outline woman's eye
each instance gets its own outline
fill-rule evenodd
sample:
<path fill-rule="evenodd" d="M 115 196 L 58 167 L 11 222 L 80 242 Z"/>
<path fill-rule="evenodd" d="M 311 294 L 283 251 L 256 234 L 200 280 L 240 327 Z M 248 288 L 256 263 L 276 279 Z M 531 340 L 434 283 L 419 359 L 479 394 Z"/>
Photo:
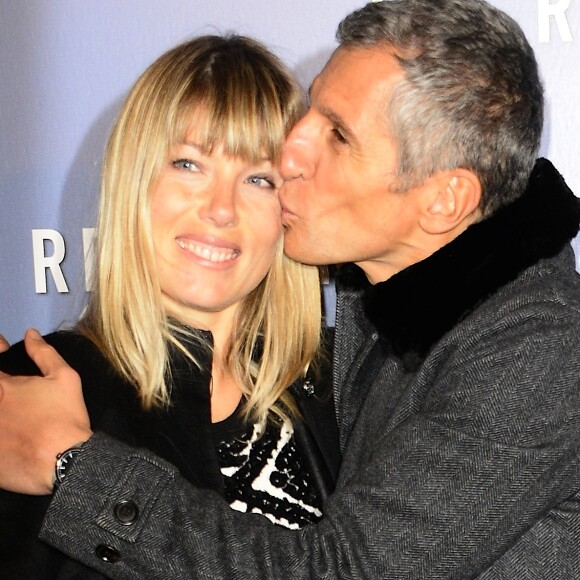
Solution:
<path fill-rule="evenodd" d="M 260 187 L 274 189 L 277 187 L 272 177 L 266 176 L 255 175 L 248 178 L 247 182 L 253 185 Z"/>
<path fill-rule="evenodd" d="M 195 172 L 199 171 L 199 166 L 195 161 L 188 159 L 178 159 L 174 161 L 173 160 L 172 164 L 174 168 Z"/>

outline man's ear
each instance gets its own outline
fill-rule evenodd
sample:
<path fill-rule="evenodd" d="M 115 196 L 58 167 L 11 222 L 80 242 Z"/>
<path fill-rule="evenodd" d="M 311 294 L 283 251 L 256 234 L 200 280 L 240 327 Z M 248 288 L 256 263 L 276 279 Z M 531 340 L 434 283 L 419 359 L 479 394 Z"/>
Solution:
<path fill-rule="evenodd" d="M 420 220 L 420 225 L 425 232 L 432 234 L 444 234 L 452 231 L 459 227 L 463 229 L 480 218 L 481 184 L 476 174 L 468 170 L 459 168 L 454 170 L 442 171 L 431 177 L 433 181 L 433 187 L 429 191 L 425 200 L 425 205 Z"/>

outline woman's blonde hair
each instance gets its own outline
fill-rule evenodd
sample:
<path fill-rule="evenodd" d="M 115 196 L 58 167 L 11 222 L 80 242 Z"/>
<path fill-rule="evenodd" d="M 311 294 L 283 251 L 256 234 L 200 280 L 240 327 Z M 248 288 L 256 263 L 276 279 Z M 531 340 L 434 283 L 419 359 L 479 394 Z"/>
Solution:
<path fill-rule="evenodd" d="M 116 369 L 136 386 L 144 408 L 170 403 L 169 345 L 173 345 L 192 358 L 184 343 L 202 335 L 194 329 L 186 329 L 171 320 L 163 309 L 161 291 L 157 278 L 151 227 L 149 193 L 173 146 L 183 140 L 193 115 L 199 123 L 199 144 L 209 151 L 220 145 L 224 152 L 256 163 L 266 155 L 277 164 L 285 135 L 304 112 L 303 92 L 281 62 L 260 43 L 241 36 L 202 36 L 170 50 L 150 66 L 136 82 L 121 110 L 105 151 L 93 291 L 79 328 L 100 347 Z M 258 421 L 265 419 L 270 409 L 283 417 L 286 409 L 294 409 L 285 389 L 304 373 L 316 354 L 320 340 L 321 312 L 318 269 L 290 261 L 283 253 L 281 240 L 271 269 L 262 283 L 242 301 L 225 363 L 244 392 L 246 416 Z"/>

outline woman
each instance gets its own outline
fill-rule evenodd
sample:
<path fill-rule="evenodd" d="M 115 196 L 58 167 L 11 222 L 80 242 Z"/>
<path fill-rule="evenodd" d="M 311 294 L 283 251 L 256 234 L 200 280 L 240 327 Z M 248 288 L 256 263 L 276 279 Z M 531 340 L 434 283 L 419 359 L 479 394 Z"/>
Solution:
<path fill-rule="evenodd" d="M 276 167 L 285 135 L 304 110 L 301 91 L 278 60 L 262 46 L 247 38 L 205 36 L 172 49 L 148 68 L 133 87 L 117 119 L 105 154 L 98 232 L 96 278 L 87 309 L 74 331 L 53 333 L 47 339 L 80 374 L 93 429 L 105 431 L 133 445 L 147 447 L 176 465 L 193 484 L 222 493 L 236 510 L 259 512 L 278 524 L 295 528 L 317 520 L 336 466 L 335 435 L 330 397 L 310 397 L 312 381 L 305 374 L 315 365 L 320 339 L 320 295 L 317 269 L 292 262 L 283 255 L 281 213 L 277 192 L 281 179 Z M 0 578 L 90 578 L 93 573 L 35 540 L 48 500 L 1 492 L 0 503 Z M 0 369 L 15 375 L 38 372 L 19 344 L 0 357 Z M 316 437 L 316 430 L 324 428 L 323 437 Z"/>

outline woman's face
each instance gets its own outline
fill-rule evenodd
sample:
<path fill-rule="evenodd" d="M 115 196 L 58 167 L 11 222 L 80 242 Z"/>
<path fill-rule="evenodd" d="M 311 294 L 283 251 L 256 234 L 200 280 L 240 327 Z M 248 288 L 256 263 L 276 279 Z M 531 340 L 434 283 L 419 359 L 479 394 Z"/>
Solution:
<path fill-rule="evenodd" d="M 232 317 L 239 302 L 263 280 L 270 268 L 282 235 L 281 214 L 278 192 L 282 180 L 276 169 L 268 159 L 252 164 L 240 158 L 225 155 L 220 147 L 209 154 L 196 143 L 195 126 L 188 131 L 184 141 L 174 147 L 153 188 L 151 195 L 151 215 L 154 247 L 160 284 L 168 312 L 185 323 L 210 328 L 217 313 L 229 312 Z"/>

